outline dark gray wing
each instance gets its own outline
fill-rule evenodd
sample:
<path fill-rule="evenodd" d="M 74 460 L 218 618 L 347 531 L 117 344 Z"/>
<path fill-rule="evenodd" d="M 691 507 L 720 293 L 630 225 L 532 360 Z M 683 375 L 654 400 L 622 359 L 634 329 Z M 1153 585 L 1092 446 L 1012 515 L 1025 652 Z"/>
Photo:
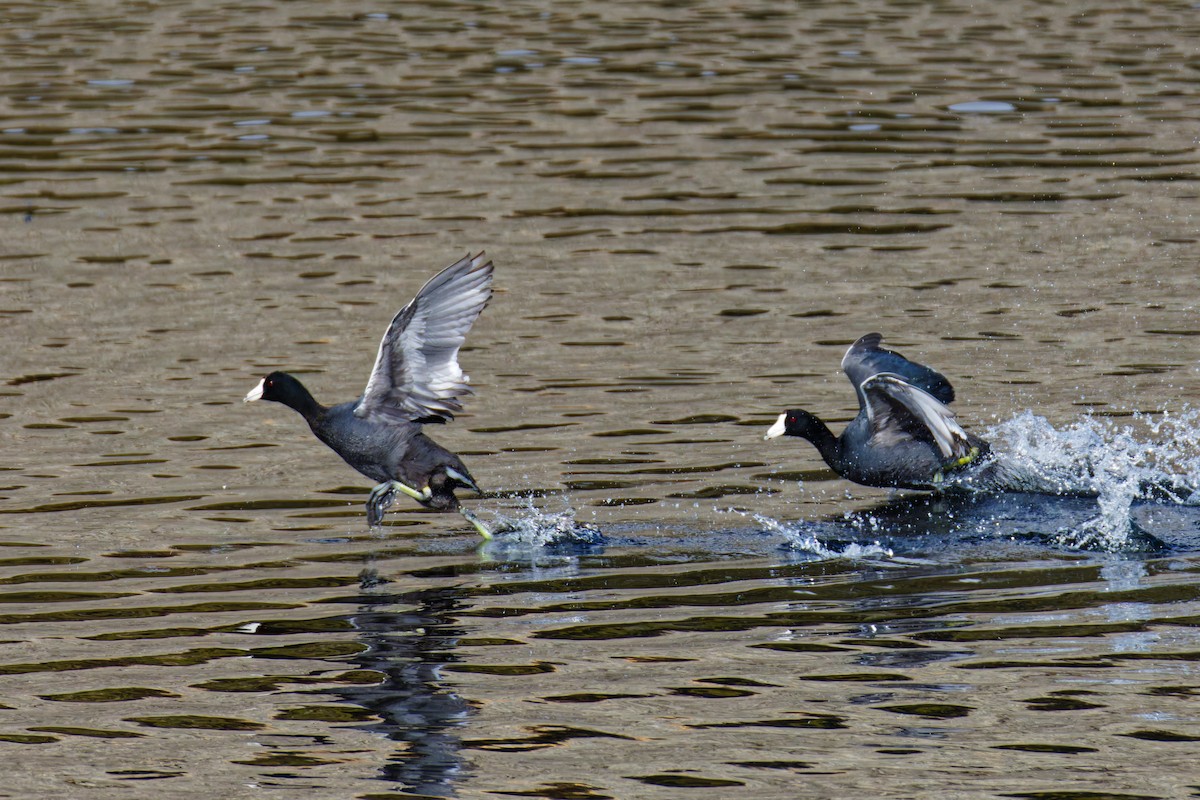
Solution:
<path fill-rule="evenodd" d="M 883 373 L 897 374 L 907 382 L 923 390 L 941 402 L 947 404 L 953 401 L 955 397 L 953 388 L 945 376 L 921 364 L 910 361 L 898 353 L 879 347 L 883 337 L 878 333 L 870 333 L 858 339 L 846 352 L 840 364 L 857 391 L 871 376 Z M 860 405 L 865 400 L 859 392 Z"/>
<path fill-rule="evenodd" d="M 955 461 L 972 456 L 972 446 L 964 429 L 957 423 L 954 412 L 932 395 L 908 382 L 902 375 L 881 373 L 872 376 L 861 384 L 860 390 L 867 401 L 865 405 L 869 425 L 874 436 L 882 438 L 884 442 L 892 442 L 907 438 L 914 438 L 934 443 L 945 462 Z"/>
<path fill-rule="evenodd" d="M 414 421 L 428 418 L 447 420 L 462 409 L 458 397 L 470 393 L 468 382 L 457 361 L 458 352 L 469 330 L 492 296 L 493 265 L 482 252 L 458 261 L 431 278 L 408 304 L 396 314 L 382 339 L 374 367 L 363 395 L 354 410 L 355 416 L 364 417 L 379 414 Z"/>

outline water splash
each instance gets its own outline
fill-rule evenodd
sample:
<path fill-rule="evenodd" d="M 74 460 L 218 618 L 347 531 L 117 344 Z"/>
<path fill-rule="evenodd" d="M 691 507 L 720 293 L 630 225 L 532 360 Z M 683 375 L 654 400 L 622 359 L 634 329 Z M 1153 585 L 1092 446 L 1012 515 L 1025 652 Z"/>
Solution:
<path fill-rule="evenodd" d="M 605 545 L 605 538 L 599 529 L 576 521 L 576 510 L 568 506 L 555 513 L 538 507 L 532 497 L 527 497 L 525 508 L 513 510 L 509 513 L 498 511 L 490 512 L 491 518 L 487 523 L 495 538 L 484 547 L 490 552 L 509 552 L 527 550 L 543 550 L 559 552 L 589 552 Z"/>
<path fill-rule="evenodd" d="M 1158 417 L 1134 416 L 1132 424 L 1119 424 L 1110 419 L 1088 416 L 1057 429 L 1047 419 L 1027 411 L 988 430 L 985 435 L 991 442 L 995 459 L 956 483 L 962 487 L 987 491 L 1012 491 L 1069 496 L 1096 497 L 1098 514 L 1080 525 L 1056 532 L 1059 543 L 1076 549 L 1128 550 L 1140 535 L 1131 513 L 1135 504 L 1145 502 L 1200 506 L 1200 409 L 1186 409 L 1178 414 L 1165 414 Z"/>
<path fill-rule="evenodd" d="M 894 552 L 877 541 L 869 543 L 847 542 L 836 544 L 831 541 L 823 542 L 816 525 L 799 522 L 783 522 L 767 516 L 755 513 L 750 516 L 765 529 L 782 535 L 785 540 L 785 547 L 794 551 L 808 553 L 823 559 L 848 559 L 891 558 Z"/>

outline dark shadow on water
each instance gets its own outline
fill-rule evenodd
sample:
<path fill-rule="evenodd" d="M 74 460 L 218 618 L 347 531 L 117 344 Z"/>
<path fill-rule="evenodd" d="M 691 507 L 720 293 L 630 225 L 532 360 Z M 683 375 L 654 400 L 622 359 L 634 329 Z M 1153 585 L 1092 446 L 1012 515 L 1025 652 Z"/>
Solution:
<path fill-rule="evenodd" d="M 1129 510 L 1127 533 L 1120 539 L 1104 534 L 1102 510 L 1095 497 L 1010 492 L 995 494 L 962 492 L 936 495 L 901 495 L 860 511 L 811 523 L 791 522 L 787 527 L 812 536 L 831 549 L 840 544 L 868 541 L 877 542 L 900 554 L 937 552 L 959 545 L 993 542 L 1011 542 L 1071 550 L 1112 550 L 1127 553 L 1157 554 L 1170 551 L 1196 549 L 1200 544 L 1200 507 L 1145 501 L 1135 502 Z"/>

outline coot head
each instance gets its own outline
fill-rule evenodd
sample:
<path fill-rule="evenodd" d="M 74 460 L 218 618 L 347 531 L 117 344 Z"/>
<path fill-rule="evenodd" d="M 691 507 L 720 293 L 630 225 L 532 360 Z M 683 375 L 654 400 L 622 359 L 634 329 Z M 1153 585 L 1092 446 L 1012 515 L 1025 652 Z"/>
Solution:
<path fill-rule="evenodd" d="M 811 440 L 818 431 L 827 430 L 826 425 L 812 413 L 804 410 L 794 409 L 781 414 L 763 437 L 767 440 L 785 435 L 800 437 Z"/>
<path fill-rule="evenodd" d="M 264 377 L 244 398 L 243 402 L 251 402 L 259 400 L 268 400 L 295 407 L 295 401 L 302 397 L 309 397 L 308 392 L 297 379 L 287 373 L 276 371 Z"/>

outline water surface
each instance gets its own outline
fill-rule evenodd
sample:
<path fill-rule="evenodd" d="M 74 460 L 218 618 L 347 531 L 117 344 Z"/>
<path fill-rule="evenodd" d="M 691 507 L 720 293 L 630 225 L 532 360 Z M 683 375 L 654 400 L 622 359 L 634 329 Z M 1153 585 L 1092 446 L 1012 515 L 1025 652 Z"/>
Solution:
<path fill-rule="evenodd" d="M 604 3 L 206 4 L 10 3 L 4 10 L 0 275 L 0 422 L 7 445 L 0 475 L 0 743 L 11 797 L 178 797 L 491 797 L 872 796 L 1181 797 L 1195 794 L 1199 537 L 1195 239 L 1198 10 L 1188 3 L 837 4 Z M 462 519 L 398 505 L 381 534 L 365 528 L 366 481 L 319 445 L 290 410 L 238 402 L 264 372 L 287 368 L 328 403 L 360 392 L 385 323 L 435 269 L 482 248 L 497 262 L 497 293 L 461 354 L 478 396 L 435 438 L 460 452 L 490 494 L 469 506 L 517 530 L 483 551 Z M 1099 497 L 898 498 L 836 480 L 804 442 L 760 438 L 780 410 L 803 406 L 841 426 L 857 409 L 837 362 L 848 343 L 871 331 L 954 381 L 961 422 L 994 438 L 1035 483 Z M 541 547 L 547 529 L 574 521 L 603 539 Z"/>

